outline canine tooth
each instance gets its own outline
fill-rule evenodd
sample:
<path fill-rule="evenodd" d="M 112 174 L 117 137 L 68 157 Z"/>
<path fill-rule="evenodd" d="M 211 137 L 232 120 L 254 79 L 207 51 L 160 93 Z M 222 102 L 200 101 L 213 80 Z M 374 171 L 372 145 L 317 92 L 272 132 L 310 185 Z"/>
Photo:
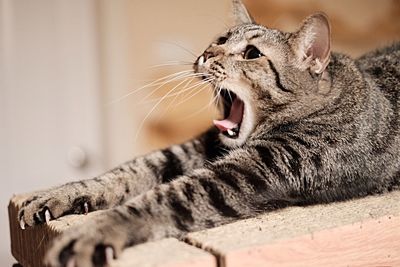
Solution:
<path fill-rule="evenodd" d="M 228 135 L 233 136 L 236 134 L 230 129 L 227 130 Z"/>
<path fill-rule="evenodd" d="M 23 231 L 25 228 L 25 223 L 23 217 L 20 221 L 20 226 Z"/>
<path fill-rule="evenodd" d="M 49 210 L 46 209 L 45 213 L 45 217 L 46 223 L 49 223 L 50 219 L 51 221 L 51 216 Z"/>
<path fill-rule="evenodd" d="M 84 213 L 85 215 L 88 214 L 89 210 L 88 204 L 86 201 L 84 204 Z"/>
<path fill-rule="evenodd" d="M 107 247 L 105 250 L 106 260 L 107 264 L 109 264 L 114 258 L 114 252 L 112 247 Z"/>

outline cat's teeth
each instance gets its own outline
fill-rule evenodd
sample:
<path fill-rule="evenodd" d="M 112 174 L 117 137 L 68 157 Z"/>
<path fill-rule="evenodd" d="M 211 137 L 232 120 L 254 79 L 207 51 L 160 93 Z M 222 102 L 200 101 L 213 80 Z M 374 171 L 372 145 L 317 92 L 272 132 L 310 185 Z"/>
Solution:
<path fill-rule="evenodd" d="M 25 223 L 23 217 L 20 221 L 20 226 L 22 230 L 25 230 Z"/>
<path fill-rule="evenodd" d="M 233 136 L 236 134 L 230 129 L 227 130 L 228 135 Z"/>
<path fill-rule="evenodd" d="M 49 223 L 51 219 L 51 216 L 49 210 L 46 210 L 45 213 L 45 217 L 46 223 Z"/>
<path fill-rule="evenodd" d="M 84 205 L 84 212 L 85 216 L 87 213 L 88 215 L 89 209 L 87 202 L 85 202 Z"/>
<path fill-rule="evenodd" d="M 75 260 L 76 259 L 72 258 L 68 260 L 66 267 L 75 267 Z"/>
<path fill-rule="evenodd" d="M 198 65 L 203 65 L 204 63 L 204 56 L 201 56 L 198 61 Z"/>
<path fill-rule="evenodd" d="M 106 263 L 109 264 L 114 258 L 114 252 L 112 247 L 107 247 L 105 250 L 106 259 Z"/>

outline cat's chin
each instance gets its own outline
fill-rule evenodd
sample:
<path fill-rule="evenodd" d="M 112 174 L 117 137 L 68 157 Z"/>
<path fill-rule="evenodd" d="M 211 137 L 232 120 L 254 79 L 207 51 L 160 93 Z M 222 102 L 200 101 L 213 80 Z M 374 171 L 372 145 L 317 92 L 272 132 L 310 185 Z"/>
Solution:
<path fill-rule="evenodd" d="M 232 90 L 230 90 L 225 88 L 219 91 L 219 93 L 222 101 L 223 117 L 221 120 L 214 120 L 214 125 L 219 129 L 220 133 L 220 138 L 223 143 L 228 146 L 234 147 L 239 146 L 244 143 L 247 138 L 252 130 L 254 125 L 253 113 L 250 106 L 243 96 L 240 96 Z"/>

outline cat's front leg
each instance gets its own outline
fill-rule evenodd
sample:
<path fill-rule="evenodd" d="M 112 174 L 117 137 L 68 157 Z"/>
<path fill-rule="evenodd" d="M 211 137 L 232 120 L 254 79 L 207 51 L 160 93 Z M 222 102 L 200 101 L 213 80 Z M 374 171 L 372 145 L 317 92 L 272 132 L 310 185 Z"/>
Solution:
<path fill-rule="evenodd" d="M 96 178 L 68 183 L 54 188 L 33 193 L 23 203 L 19 213 L 19 220 L 22 228 L 35 225 L 41 224 L 68 214 L 82 214 L 97 210 L 108 209 L 122 204 L 131 198 L 154 187 L 156 185 L 163 182 L 163 178 L 165 175 L 163 170 L 166 169 L 167 155 L 169 156 L 169 149 L 164 149 L 166 150 L 153 152 L 146 156 L 137 158 L 118 167 Z M 174 174 L 169 166 L 168 170 L 169 180 Z"/>
<path fill-rule="evenodd" d="M 175 145 L 165 149 L 153 152 L 143 157 L 139 157 L 120 166 L 98 177 L 92 179 L 74 182 L 50 189 L 32 193 L 22 205 L 19 214 L 19 220 L 22 228 L 39 224 L 55 219 L 68 214 L 80 214 L 89 212 L 95 210 L 100 210 L 114 207 L 122 204 L 131 198 L 149 190 L 159 184 L 170 182 L 181 175 L 203 166 L 204 161 L 210 161 L 222 151 L 218 143 L 215 130 L 211 129 L 197 138 L 180 145 Z"/>
<path fill-rule="evenodd" d="M 204 168 L 199 169 L 165 184 L 159 185 L 145 193 L 120 206 L 108 211 L 102 216 L 97 219 L 99 223 L 94 223 L 79 229 L 69 231 L 56 243 L 48 255 L 49 262 L 54 266 L 62 266 L 70 262 L 76 263 L 70 266 L 91 266 L 96 265 L 103 266 L 111 256 L 117 256 L 123 248 L 141 243 L 166 237 L 179 237 L 189 232 L 205 229 L 227 223 L 278 207 L 282 204 L 287 204 L 287 188 L 280 185 L 279 179 L 273 175 L 252 150 L 236 149 L 227 156 Z M 87 227 L 92 228 L 86 231 Z"/>
<path fill-rule="evenodd" d="M 21 206 L 18 217 L 22 229 L 23 228 L 40 224 L 69 214 L 85 214 L 92 211 L 104 209 L 121 204 L 131 196 L 131 180 L 136 179 L 132 176 L 114 171 L 94 179 L 73 182 L 49 189 L 35 192 L 28 195 L 26 199 Z"/>

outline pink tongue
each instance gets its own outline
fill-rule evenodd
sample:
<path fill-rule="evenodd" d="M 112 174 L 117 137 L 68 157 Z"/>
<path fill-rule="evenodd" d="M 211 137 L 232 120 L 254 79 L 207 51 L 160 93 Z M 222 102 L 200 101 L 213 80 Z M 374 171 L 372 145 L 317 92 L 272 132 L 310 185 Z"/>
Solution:
<path fill-rule="evenodd" d="M 228 130 L 228 129 L 231 130 L 237 127 L 241 121 L 242 120 L 244 103 L 243 103 L 237 96 L 232 104 L 229 116 L 226 119 L 222 120 L 214 120 L 213 122 L 216 127 L 222 132 L 224 132 Z"/>

